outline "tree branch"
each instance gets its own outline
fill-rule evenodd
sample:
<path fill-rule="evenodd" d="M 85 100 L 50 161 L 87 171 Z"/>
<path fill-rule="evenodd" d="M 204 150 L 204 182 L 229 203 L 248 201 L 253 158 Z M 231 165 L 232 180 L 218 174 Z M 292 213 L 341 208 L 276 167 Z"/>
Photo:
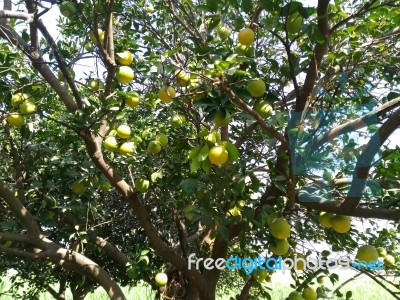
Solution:
<path fill-rule="evenodd" d="M 16 33 L 14 29 L 4 22 L 0 22 L 0 37 L 6 40 L 24 53 L 31 61 L 33 66 L 44 78 L 50 85 L 64 103 L 66 107 L 70 112 L 74 112 L 78 107 L 76 103 L 74 102 L 72 97 L 68 94 L 67 90 L 63 87 L 55 76 L 46 64 L 42 56 L 36 51 L 32 51 L 29 45 Z"/>
<path fill-rule="evenodd" d="M 32 23 L 34 20 L 34 15 L 32 12 L 31 14 L 27 13 L 10 11 L 11 10 L 0 10 L 0 18 L 10 18 L 21 19 L 26 21 L 26 23 Z"/>
<path fill-rule="evenodd" d="M 300 94 L 296 101 L 295 112 L 302 112 L 306 110 L 309 102 L 310 97 L 314 88 L 315 82 L 317 78 L 322 59 L 327 49 L 329 41 L 329 33 L 328 12 L 329 0 L 319 0 L 317 9 L 318 21 L 318 29 L 324 37 L 324 43 L 322 44 L 317 43 L 314 49 L 314 52 L 310 62 L 304 84 L 300 91 Z"/>
<path fill-rule="evenodd" d="M 91 159 L 101 172 L 120 193 L 126 202 L 127 202 L 138 219 L 150 242 L 155 251 L 166 261 L 170 262 L 188 278 L 196 287 L 202 296 L 206 299 L 211 296 L 205 280 L 197 270 L 191 269 L 189 270 L 187 262 L 172 249 L 165 244 L 159 236 L 156 228 L 152 223 L 148 214 L 145 208 L 138 198 L 137 194 L 131 186 L 126 183 L 104 159 L 99 144 L 96 143 L 95 138 L 88 132 L 81 135 L 85 142 L 87 151 Z"/>
<path fill-rule="evenodd" d="M 221 91 L 228 95 L 229 98 L 235 105 L 243 110 L 253 116 L 261 127 L 262 128 L 282 143 L 283 146 L 287 149 L 289 145 L 287 141 L 284 136 L 277 131 L 271 126 L 267 125 L 263 118 L 255 111 L 245 102 L 237 96 L 227 84 L 221 81 L 217 83 L 217 84 Z"/>
<path fill-rule="evenodd" d="M 324 135 L 319 137 L 310 149 L 310 153 L 313 153 L 317 150 L 324 144 L 342 135 L 365 127 L 372 124 L 379 117 L 399 106 L 400 106 L 400 96 L 388 102 L 383 104 L 370 113 L 366 115 L 350 121 L 336 127 L 330 130 Z"/>
<path fill-rule="evenodd" d="M 388 209 L 376 207 L 377 208 L 371 208 L 357 207 L 351 211 L 341 206 L 341 202 L 339 201 L 315 202 L 311 201 L 307 203 L 307 198 L 311 198 L 313 196 L 309 194 L 304 196 L 299 199 L 298 194 L 296 197 L 296 202 L 302 206 L 310 209 L 343 215 L 365 218 L 373 218 L 387 220 L 400 220 L 400 210 L 396 209 Z"/>
<path fill-rule="evenodd" d="M 82 108 L 82 100 L 79 92 L 72 78 L 71 77 L 70 71 L 68 70 L 67 65 L 56 44 L 54 40 L 41 20 L 38 20 L 37 24 L 40 31 L 43 35 L 53 51 L 55 59 L 56 59 L 60 69 L 63 75 L 75 98 L 78 105 L 78 108 Z"/>
<path fill-rule="evenodd" d="M 0 180 L 0 197 L 3 198 L 10 208 L 23 223 L 29 234 L 36 238 L 41 238 L 42 235 L 39 227 L 35 219 L 22 203 L 14 196 L 12 190 L 7 187 L 4 181 Z"/>
<path fill-rule="evenodd" d="M 88 234 L 88 240 L 93 243 L 100 247 L 104 252 L 118 264 L 124 267 L 128 265 L 130 262 L 129 258 L 125 255 L 116 247 L 103 238 L 99 237 L 98 237 L 93 231 Z"/>
<path fill-rule="evenodd" d="M 241 300 L 247 300 L 249 296 L 249 294 L 251 287 L 255 285 L 256 280 L 252 275 L 247 281 L 243 287 L 238 298 L 236 299 Z"/>
<path fill-rule="evenodd" d="M 368 143 L 366 148 L 358 158 L 356 166 L 354 171 L 352 183 L 349 190 L 346 198 L 342 205 L 342 207 L 348 210 L 352 210 L 357 207 L 362 197 L 362 193 L 365 188 L 370 169 L 371 169 L 374 156 L 378 153 L 380 148 L 383 144 L 389 137 L 400 125 L 400 109 L 399 109 L 391 115 L 383 124 L 375 134 L 373 135 Z"/>

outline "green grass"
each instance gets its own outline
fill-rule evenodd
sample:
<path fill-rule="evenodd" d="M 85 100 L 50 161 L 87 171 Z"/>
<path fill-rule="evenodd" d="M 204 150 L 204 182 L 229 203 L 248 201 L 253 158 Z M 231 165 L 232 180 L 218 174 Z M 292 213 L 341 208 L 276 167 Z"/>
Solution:
<path fill-rule="evenodd" d="M 344 295 L 347 291 L 351 290 L 353 294 L 353 300 L 373 300 L 382 299 L 389 300 L 394 298 L 390 294 L 371 279 L 367 277 L 362 277 L 344 286 L 341 291 Z M 147 286 L 136 286 L 138 287 L 127 288 L 123 288 L 125 294 L 127 299 L 144 300 L 154 299 L 155 293 Z M 282 300 L 286 298 L 291 291 L 288 281 L 273 280 L 273 282 L 268 284 L 267 287 L 271 288 L 270 294 L 273 300 Z M 86 300 L 104 300 L 109 299 L 106 293 L 99 287 L 94 293 L 89 294 L 86 298 Z M 5 280 L 0 283 L 0 292 L 3 292 L 11 286 L 11 282 Z M 55 299 L 48 294 L 42 294 L 39 300 L 51 300 Z M 0 300 L 13 300 L 14 298 L 10 296 L 0 295 Z M 217 298 L 221 300 L 228 300 L 233 294 L 229 295 L 224 295 Z M 67 293 L 66 299 L 68 300 L 72 299 L 71 293 Z M 333 287 L 331 285 L 327 284 L 328 289 Z M 329 298 L 332 299 L 340 299 L 338 298 Z M 23 295 L 23 291 L 21 291 L 21 295 Z"/>

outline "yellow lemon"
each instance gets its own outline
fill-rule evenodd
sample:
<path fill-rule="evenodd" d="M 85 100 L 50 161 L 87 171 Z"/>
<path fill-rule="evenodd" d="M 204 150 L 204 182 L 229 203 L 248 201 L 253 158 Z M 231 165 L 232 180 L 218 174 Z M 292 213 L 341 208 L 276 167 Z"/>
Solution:
<path fill-rule="evenodd" d="M 222 165 L 226 163 L 228 159 L 228 152 L 225 148 L 224 146 L 214 146 L 214 147 L 210 149 L 208 156 L 212 164 L 218 165 Z"/>
<path fill-rule="evenodd" d="M 159 97 L 162 102 L 167 103 L 167 104 L 172 102 L 174 97 L 175 97 L 176 93 L 174 89 L 175 88 L 168 86 L 170 87 L 164 87 L 160 89 L 159 93 Z"/>
<path fill-rule="evenodd" d="M 345 233 L 349 231 L 351 227 L 351 221 L 349 217 L 345 216 L 337 216 L 339 215 L 332 217 L 332 226 L 335 231 L 339 233 Z"/>
<path fill-rule="evenodd" d="M 244 45 L 248 45 L 252 44 L 255 38 L 255 35 L 253 30 L 249 28 L 245 28 L 240 31 L 238 35 L 238 40 L 240 44 Z"/>
<path fill-rule="evenodd" d="M 271 223 L 270 227 L 270 231 L 271 235 L 277 239 L 283 240 L 289 237 L 291 228 L 289 224 L 284 217 L 281 217 L 276 219 Z"/>

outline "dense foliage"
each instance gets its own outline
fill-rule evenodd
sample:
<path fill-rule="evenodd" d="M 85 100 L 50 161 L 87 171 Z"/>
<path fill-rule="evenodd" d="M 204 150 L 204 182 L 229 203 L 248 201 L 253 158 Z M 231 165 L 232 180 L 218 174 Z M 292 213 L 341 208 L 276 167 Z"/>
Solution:
<path fill-rule="evenodd" d="M 354 1 L 320 0 L 315 5 L 294 1 L 211 0 L 113 1 L 6 1 L 0 11 L 0 139 L 0 194 L 3 204 L 0 208 L 0 270 L 3 275 L 12 269 L 15 283 L 11 292 L 17 294 L 25 282 L 23 299 L 37 299 L 39 293 L 46 289 L 57 299 L 64 299 L 67 287 L 77 300 L 101 285 L 112 299 L 126 299 L 120 287 L 146 281 L 165 299 L 215 299 L 216 295 L 237 287 L 236 299 L 269 299 L 268 282 L 272 272 L 247 272 L 188 267 L 188 256 L 193 253 L 198 258 L 255 257 L 260 256 L 321 257 L 377 258 L 373 250 L 365 257 L 359 246 L 384 247 L 387 253 L 384 271 L 360 270 L 384 285 L 397 300 L 399 287 L 392 279 L 400 271 L 394 262 L 400 260 L 398 242 L 400 156 L 397 129 L 400 124 L 400 73 L 399 42 L 400 4 L 394 0 Z M 316 286 L 315 279 L 323 274 L 336 284 L 339 275 L 322 269 L 290 271 L 296 284 L 292 288 L 306 297 Z M 160 272 L 168 274 L 168 283 L 164 287 L 155 277 Z M 316 292 L 321 296 L 330 293 L 320 285 Z M 351 294 L 343 295 L 336 289 L 337 296 L 351 300 Z"/>

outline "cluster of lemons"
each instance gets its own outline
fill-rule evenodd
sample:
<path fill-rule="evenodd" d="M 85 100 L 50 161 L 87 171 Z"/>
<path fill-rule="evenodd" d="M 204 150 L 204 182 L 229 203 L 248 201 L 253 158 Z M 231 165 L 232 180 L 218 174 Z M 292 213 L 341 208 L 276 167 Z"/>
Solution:
<path fill-rule="evenodd" d="M 341 233 L 347 233 L 351 228 L 351 219 L 347 216 L 336 215 L 331 213 L 323 212 L 321 212 L 318 219 L 321 226 L 325 228 L 333 228 L 336 232 Z"/>
<path fill-rule="evenodd" d="M 211 163 L 215 165 L 223 165 L 227 163 L 229 156 L 228 150 L 222 144 L 217 144 L 209 150 L 208 156 Z M 266 88 L 265 82 L 259 78 L 249 80 L 247 89 L 251 96 L 258 98 L 264 95 Z M 255 32 L 250 28 L 243 28 L 238 34 L 238 42 L 239 47 L 251 47 L 255 39 Z M 163 86 L 159 91 L 158 96 L 161 101 L 166 104 L 172 103 L 177 96 L 176 90 L 171 86 Z M 253 108 L 262 118 L 266 118 L 273 113 L 273 108 L 266 100 L 260 100 L 255 102 Z M 181 69 L 179 69 L 174 72 L 177 84 L 183 87 L 188 86 L 191 82 L 191 77 L 189 73 Z M 218 111 L 213 121 L 216 127 L 223 127 L 228 125 L 231 120 L 231 114 L 227 111 L 224 116 L 222 112 Z M 183 124 L 186 120 L 185 116 L 176 114 L 171 119 L 171 123 L 173 127 L 177 127 Z M 218 33 L 222 39 L 230 38 L 231 33 L 230 28 L 223 26 L 218 28 Z M 196 98 L 193 97 L 194 100 L 198 100 L 205 95 L 205 91 L 196 92 Z"/>
<path fill-rule="evenodd" d="M 285 255 L 289 250 L 289 243 L 286 239 L 290 236 L 291 228 L 289 224 L 286 219 L 282 216 L 279 217 L 276 213 L 272 213 L 267 220 L 267 225 L 269 226 L 269 230 L 271 235 L 274 239 L 270 242 L 270 251 L 275 255 Z"/>
<path fill-rule="evenodd" d="M 11 101 L 12 106 L 17 110 L 9 113 L 7 117 L 7 121 L 9 125 L 14 126 L 22 126 L 25 122 L 25 117 L 29 116 L 33 114 L 38 110 L 35 104 L 35 99 L 31 95 L 24 93 L 17 93 L 12 96 Z"/>
<path fill-rule="evenodd" d="M 119 149 L 120 154 L 124 156 L 130 155 L 134 152 L 136 148 L 134 142 L 128 140 L 131 135 L 131 129 L 127 124 L 123 124 L 118 126 L 117 130 L 111 130 L 109 134 L 105 139 L 103 143 L 105 148 L 109 151 L 114 152 Z M 168 138 L 164 133 L 160 133 L 156 135 L 154 140 L 150 141 L 147 148 L 148 152 L 152 154 L 156 154 L 160 152 L 164 146 L 166 146 L 168 142 Z"/>

